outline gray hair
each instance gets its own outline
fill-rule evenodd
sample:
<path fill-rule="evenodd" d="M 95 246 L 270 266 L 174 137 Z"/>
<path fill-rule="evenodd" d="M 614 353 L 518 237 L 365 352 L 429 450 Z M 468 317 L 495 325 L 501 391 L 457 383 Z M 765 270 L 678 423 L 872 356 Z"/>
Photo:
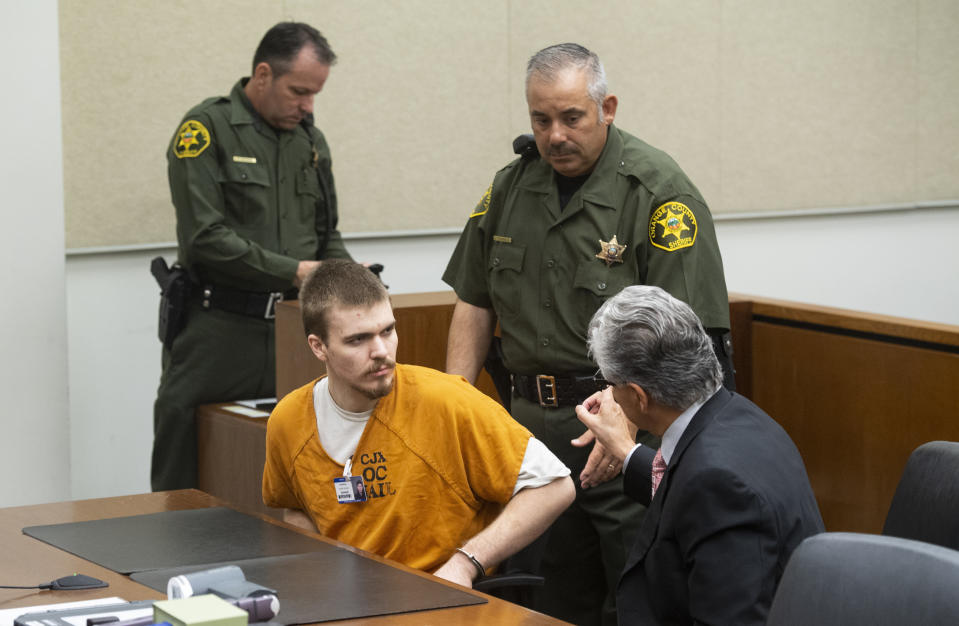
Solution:
<path fill-rule="evenodd" d="M 723 383 L 722 371 L 710 339 L 697 316 L 688 305 L 655 286 L 639 285 L 626 288 L 603 304 L 593 317 L 588 328 L 587 344 L 590 354 L 599 366 L 604 378 L 614 385 L 634 383 L 643 388 L 654 402 L 679 410 L 684 410 L 696 402 L 704 401 Z"/>
<path fill-rule="evenodd" d="M 599 122 L 602 123 L 604 119 L 602 105 L 608 93 L 608 87 L 605 71 L 597 54 L 578 44 L 572 43 L 563 43 L 544 48 L 532 56 L 527 64 L 526 85 L 527 91 L 531 78 L 535 75 L 549 81 L 554 80 L 559 73 L 568 68 L 582 69 L 586 71 L 588 96 L 597 104 Z"/>

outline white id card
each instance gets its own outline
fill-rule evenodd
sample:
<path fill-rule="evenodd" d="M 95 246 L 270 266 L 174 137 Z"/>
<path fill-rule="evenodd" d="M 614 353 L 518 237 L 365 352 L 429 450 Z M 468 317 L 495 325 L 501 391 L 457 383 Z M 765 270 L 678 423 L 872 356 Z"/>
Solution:
<path fill-rule="evenodd" d="M 348 503 L 365 502 L 367 498 L 362 476 L 337 477 L 333 479 L 334 487 L 336 494 L 339 503 Z"/>

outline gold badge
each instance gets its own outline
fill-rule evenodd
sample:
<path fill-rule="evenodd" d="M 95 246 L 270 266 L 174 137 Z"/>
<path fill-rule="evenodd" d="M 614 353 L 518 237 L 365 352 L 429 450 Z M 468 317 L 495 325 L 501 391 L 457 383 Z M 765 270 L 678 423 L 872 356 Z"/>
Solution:
<path fill-rule="evenodd" d="M 686 205 L 679 202 L 669 202 L 662 205 L 651 215 L 649 223 L 649 240 L 652 245 L 669 252 L 693 246 L 695 241 L 698 228 L 696 218 L 692 211 Z"/>
<path fill-rule="evenodd" d="M 317 150 L 314 145 L 312 148 L 312 153 L 311 164 L 314 169 L 318 169 L 319 155 Z"/>
<path fill-rule="evenodd" d="M 614 234 L 609 242 L 598 240 L 602 248 L 600 253 L 594 256 L 606 262 L 607 266 L 611 266 L 614 263 L 623 263 L 622 255 L 627 247 L 627 244 L 620 244 L 617 240 L 617 236 Z"/>
<path fill-rule="evenodd" d="M 173 150 L 177 158 L 189 158 L 199 156 L 211 144 L 210 134 L 206 127 L 198 121 L 194 120 L 188 120 L 182 124 L 178 131 Z"/>
<path fill-rule="evenodd" d="M 492 184 L 491 183 L 472 213 L 470 214 L 469 218 L 471 218 L 483 215 L 488 211 L 490 205 Z"/>

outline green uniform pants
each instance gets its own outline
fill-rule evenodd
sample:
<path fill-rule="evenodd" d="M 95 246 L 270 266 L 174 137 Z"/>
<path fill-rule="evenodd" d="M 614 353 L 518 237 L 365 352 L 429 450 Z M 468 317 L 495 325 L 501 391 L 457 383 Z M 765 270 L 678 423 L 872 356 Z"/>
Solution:
<path fill-rule="evenodd" d="M 593 446 L 574 448 L 569 442 L 587 429 L 576 417 L 573 407 L 546 409 L 513 394 L 511 409 L 514 418 L 526 427 L 569 467 L 576 487 L 576 500 L 554 523 L 548 532 L 541 573 L 545 579 L 545 585 L 536 609 L 553 616 L 579 625 L 616 624 L 615 598 L 616 588 L 628 555 L 645 512 L 645 507 L 624 495 L 621 475 L 599 486 L 584 490 L 579 486 L 579 475 Z M 658 438 L 649 436 L 642 443 L 659 447 Z"/>
<path fill-rule="evenodd" d="M 218 310 L 204 310 L 197 304 L 191 304 L 186 325 L 173 342 L 171 349 L 163 348 L 162 363 L 163 370 L 154 409 L 154 440 L 151 474 L 151 487 L 155 491 L 197 487 L 197 448 L 195 414 L 196 407 L 202 404 L 273 396 L 275 392 L 275 345 L 273 321 L 242 316 Z"/>

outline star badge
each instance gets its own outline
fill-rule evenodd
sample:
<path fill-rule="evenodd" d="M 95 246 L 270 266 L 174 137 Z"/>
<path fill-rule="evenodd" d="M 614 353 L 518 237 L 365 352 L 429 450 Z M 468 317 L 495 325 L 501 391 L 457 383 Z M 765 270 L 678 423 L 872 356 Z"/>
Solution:
<path fill-rule="evenodd" d="M 598 240 L 603 250 L 594 256 L 606 262 L 607 266 L 610 266 L 614 263 L 623 263 L 622 255 L 627 247 L 627 244 L 620 244 L 614 234 L 609 242 Z"/>

